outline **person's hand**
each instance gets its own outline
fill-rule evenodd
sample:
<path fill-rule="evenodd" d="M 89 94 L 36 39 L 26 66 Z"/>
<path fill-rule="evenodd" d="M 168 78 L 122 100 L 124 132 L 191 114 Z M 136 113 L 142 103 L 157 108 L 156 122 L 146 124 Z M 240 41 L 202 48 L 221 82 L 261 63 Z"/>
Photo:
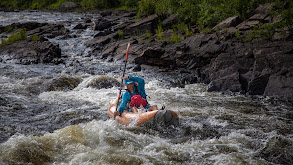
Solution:
<path fill-rule="evenodd" d="M 123 79 L 129 79 L 128 75 L 124 75 L 124 77 L 122 74 L 121 79 L 125 80 Z"/>
<path fill-rule="evenodd" d="M 121 114 L 117 111 L 115 111 L 114 114 L 114 116 L 119 116 Z"/>

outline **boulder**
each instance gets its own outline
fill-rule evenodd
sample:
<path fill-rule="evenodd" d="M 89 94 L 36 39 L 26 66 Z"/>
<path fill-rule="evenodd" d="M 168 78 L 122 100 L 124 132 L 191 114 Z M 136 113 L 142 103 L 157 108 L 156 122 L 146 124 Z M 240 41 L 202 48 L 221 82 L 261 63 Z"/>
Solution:
<path fill-rule="evenodd" d="M 60 62 L 61 54 L 61 49 L 60 49 L 58 44 L 55 44 L 48 41 L 41 41 L 21 40 L 8 45 L 6 45 L 0 48 L 0 57 L 4 63 L 12 63 L 28 65 L 31 64 L 46 63 L 50 63 L 59 64 Z"/>
<path fill-rule="evenodd" d="M 103 30 L 108 29 L 112 26 L 112 22 L 108 20 L 102 18 L 96 21 L 93 21 L 94 25 L 94 28 L 93 29 L 98 31 L 102 31 Z"/>
<path fill-rule="evenodd" d="M 141 20 L 134 23 L 126 27 L 124 31 L 125 34 L 138 34 L 142 33 L 143 34 L 147 32 L 154 33 L 154 29 L 157 29 L 156 25 L 158 18 L 159 17 L 155 14 L 148 17 L 141 19 Z"/>
<path fill-rule="evenodd" d="M 279 75 L 273 75 L 268 78 L 268 80 L 267 85 L 264 91 L 264 95 L 267 96 L 272 96 L 276 97 L 280 96 L 289 101 L 293 101 L 293 75 L 289 76 Z"/>
<path fill-rule="evenodd" d="M 68 75 L 62 74 L 44 83 L 45 92 L 46 91 L 66 91 L 71 90 L 78 86 L 79 82 L 80 84 L 82 80 L 80 77 L 73 77 Z"/>
<path fill-rule="evenodd" d="M 166 52 L 164 50 L 159 48 L 157 49 L 148 48 L 148 49 L 143 52 L 140 56 L 134 59 L 134 62 L 139 65 L 144 64 L 155 66 L 166 67 L 171 67 L 171 68 L 175 66 L 177 62 L 169 58 L 165 58 L 161 56 Z"/>
<path fill-rule="evenodd" d="M 211 92 L 212 91 L 223 91 L 240 92 L 242 89 L 242 87 L 239 81 L 239 74 L 237 73 L 233 73 L 233 74 L 213 80 L 209 83 L 207 91 Z"/>
<path fill-rule="evenodd" d="M 107 88 L 111 88 L 115 86 L 117 87 L 121 84 L 118 82 L 119 81 L 114 78 L 102 76 L 94 79 L 86 85 L 86 87 L 90 87 L 98 89 L 106 88 L 107 90 Z"/>

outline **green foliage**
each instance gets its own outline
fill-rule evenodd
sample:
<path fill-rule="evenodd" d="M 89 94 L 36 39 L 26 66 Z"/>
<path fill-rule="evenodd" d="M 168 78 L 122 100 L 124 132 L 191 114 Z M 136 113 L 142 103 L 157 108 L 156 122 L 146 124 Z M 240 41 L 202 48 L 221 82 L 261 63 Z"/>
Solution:
<path fill-rule="evenodd" d="M 127 8 L 136 8 L 138 5 L 139 0 L 120 0 L 120 3 L 121 5 L 126 7 Z"/>
<path fill-rule="evenodd" d="M 83 8 L 86 9 L 96 9 L 111 8 L 118 7 L 120 4 L 121 3 L 117 0 L 83 0 L 80 2 Z"/>
<path fill-rule="evenodd" d="M 138 3 L 139 5 L 139 12 L 145 13 L 146 15 L 150 15 L 155 14 L 156 10 L 156 0 L 142 0 Z"/>
<path fill-rule="evenodd" d="M 58 1 L 54 3 L 49 5 L 48 8 L 51 9 L 55 9 L 59 7 L 65 2 L 67 1 L 65 0 L 58 0 Z"/>
<path fill-rule="evenodd" d="M 162 34 L 163 30 L 162 25 L 158 25 L 156 32 L 157 36 L 159 40 L 162 40 Z"/>
<path fill-rule="evenodd" d="M 151 38 L 152 34 L 148 31 L 146 31 L 145 36 L 145 37 L 150 38 Z"/>
<path fill-rule="evenodd" d="M 24 29 L 22 29 L 17 33 L 9 36 L 7 40 L 3 40 L 2 38 L 1 42 L 2 41 L 0 45 L 1 48 L 2 46 L 10 44 L 18 40 L 22 40 L 26 39 L 27 35 L 26 30 Z"/>
<path fill-rule="evenodd" d="M 11 32 L 16 28 L 12 26 L 11 26 L 7 26 L 5 29 L 6 32 Z"/>
<path fill-rule="evenodd" d="M 38 35 L 33 35 L 32 37 L 32 41 L 39 41 L 40 39 Z"/>
<path fill-rule="evenodd" d="M 177 43 L 181 43 L 179 42 L 183 41 L 183 38 L 178 34 L 173 33 L 171 37 L 171 41 Z"/>
<path fill-rule="evenodd" d="M 173 26 L 173 31 L 181 31 L 185 32 L 185 35 L 188 36 L 192 35 L 192 31 L 190 30 L 191 28 L 189 27 L 191 26 L 186 24 L 182 22 Z"/>
<path fill-rule="evenodd" d="M 119 29 L 118 32 L 119 39 L 120 37 L 121 39 L 124 35 L 124 32 L 123 31 Z"/>

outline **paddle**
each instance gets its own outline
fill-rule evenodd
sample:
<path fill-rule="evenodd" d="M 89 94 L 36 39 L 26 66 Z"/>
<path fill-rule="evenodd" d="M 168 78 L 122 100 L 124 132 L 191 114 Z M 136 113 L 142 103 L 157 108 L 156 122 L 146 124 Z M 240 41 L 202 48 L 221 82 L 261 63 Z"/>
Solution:
<path fill-rule="evenodd" d="M 118 109 L 119 103 L 121 96 L 123 84 L 123 79 L 126 69 L 127 62 L 128 58 L 128 55 L 130 44 L 129 42 L 127 48 L 126 53 L 126 57 L 125 64 L 121 80 L 120 89 L 118 97 L 117 105 L 116 106 L 116 110 L 115 111 L 119 110 Z M 114 121 L 116 117 L 116 116 L 114 113 Z"/>

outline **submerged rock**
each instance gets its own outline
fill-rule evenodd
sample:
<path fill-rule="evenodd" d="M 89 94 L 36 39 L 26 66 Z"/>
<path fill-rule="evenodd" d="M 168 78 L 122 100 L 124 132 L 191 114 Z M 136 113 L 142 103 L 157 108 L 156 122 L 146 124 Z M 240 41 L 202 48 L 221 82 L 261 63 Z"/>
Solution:
<path fill-rule="evenodd" d="M 82 80 L 80 77 L 74 77 L 67 75 L 62 74 L 57 77 L 54 78 L 50 80 L 44 84 L 45 86 L 46 91 L 66 91 L 71 90 L 78 86 L 79 82 L 80 84 Z"/>
<path fill-rule="evenodd" d="M 102 76 L 101 77 L 93 79 L 90 83 L 86 85 L 86 87 L 90 87 L 99 89 L 106 88 L 110 88 L 115 86 L 119 86 L 121 84 L 118 82 L 119 81 L 114 78 Z"/>

